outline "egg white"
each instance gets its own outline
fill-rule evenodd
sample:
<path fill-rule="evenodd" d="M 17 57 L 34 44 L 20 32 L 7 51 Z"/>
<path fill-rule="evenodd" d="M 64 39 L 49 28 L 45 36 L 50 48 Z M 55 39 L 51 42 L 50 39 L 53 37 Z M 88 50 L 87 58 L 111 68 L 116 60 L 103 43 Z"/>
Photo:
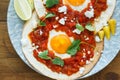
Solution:
<path fill-rule="evenodd" d="M 88 0 L 85 0 L 85 1 L 82 5 L 76 6 L 71 5 L 67 0 L 63 0 L 63 4 L 67 4 L 68 5 L 73 9 L 79 11 L 81 11 L 87 7 L 87 5 L 92 1 Z"/>
<path fill-rule="evenodd" d="M 56 56 L 62 58 L 60 59 L 70 58 L 72 56 L 68 54 L 67 53 L 63 54 L 60 54 L 54 51 L 51 46 L 50 43 L 51 39 L 55 36 L 62 34 L 67 35 L 65 32 L 59 31 L 58 32 L 53 29 L 53 31 L 52 29 L 49 33 L 48 46 L 47 44 L 48 50 L 49 50 L 53 51 L 55 55 Z M 74 40 L 74 38 L 73 37 L 69 37 L 70 41 L 73 42 Z"/>

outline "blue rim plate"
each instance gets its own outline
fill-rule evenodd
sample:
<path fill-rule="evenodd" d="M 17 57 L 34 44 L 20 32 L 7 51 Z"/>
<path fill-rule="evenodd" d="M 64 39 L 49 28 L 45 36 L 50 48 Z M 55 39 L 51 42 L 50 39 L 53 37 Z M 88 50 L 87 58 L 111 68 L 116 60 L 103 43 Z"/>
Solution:
<path fill-rule="evenodd" d="M 7 18 L 8 31 L 10 39 L 14 48 L 21 59 L 30 67 L 37 72 L 39 73 L 41 72 L 39 72 L 32 67 L 28 62 L 24 56 L 24 54 L 23 54 L 20 41 L 22 36 L 20 35 L 22 35 L 22 31 L 24 23 L 25 22 L 20 19 L 19 18 L 16 14 L 14 9 L 13 2 L 15 0 L 10 0 L 8 11 Z M 104 68 L 115 58 L 118 53 L 120 49 L 120 23 L 117 23 L 117 31 L 115 35 L 116 36 L 111 36 L 111 38 L 108 42 L 105 37 L 104 46 L 104 50 L 99 61 L 98 62 L 94 67 L 89 73 L 82 77 L 81 78 L 89 77 L 90 76 L 100 71 Z M 114 13 L 112 17 L 113 18 L 117 20 L 117 22 L 120 22 L 120 0 L 117 0 L 116 7 Z"/>

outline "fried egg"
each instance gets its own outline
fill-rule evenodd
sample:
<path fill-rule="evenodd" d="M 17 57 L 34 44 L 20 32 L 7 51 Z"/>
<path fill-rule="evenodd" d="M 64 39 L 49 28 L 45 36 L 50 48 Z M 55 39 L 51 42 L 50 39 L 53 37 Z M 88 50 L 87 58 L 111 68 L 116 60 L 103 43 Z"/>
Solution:
<path fill-rule="evenodd" d="M 87 6 L 90 2 L 90 0 L 63 0 L 63 4 L 67 4 L 68 5 L 73 9 L 79 11 L 81 11 L 87 7 Z"/>
<path fill-rule="evenodd" d="M 55 56 L 62 58 L 61 59 L 69 58 L 72 56 L 66 53 L 66 52 L 69 46 L 70 46 L 74 39 L 73 37 L 68 37 L 66 33 L 61 31 L 58 31 L 57 33 L 57 31 L 53 29 L 53 31 L 52 29 L 49 33 L 48 44 L 47 48 L 48 46 L 48 50 L 50 50 L 54 52 Z"/>

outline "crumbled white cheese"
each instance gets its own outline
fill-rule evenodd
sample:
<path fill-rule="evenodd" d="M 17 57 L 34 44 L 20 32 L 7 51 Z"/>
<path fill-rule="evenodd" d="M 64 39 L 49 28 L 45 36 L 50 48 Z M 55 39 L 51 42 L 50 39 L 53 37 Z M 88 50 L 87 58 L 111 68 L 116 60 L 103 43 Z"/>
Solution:
<path fill-rule="evenodd" d="M 58 17 L 54 18 L 57 20 L 60 18 Z"/>
<path fill-rule="evenodd" d="M 57 28 L 58 26 L 57 25 L 53 25 L 53 28 Z"/>
<path fill-rule="evenodd" d="M 99 52 L 96 52 L 97 55 L 99 55 Z"/>
<path fill-rule="evenodd" d="M 67 14 L 67 12 L 64 12 L 64 14 Z"/>
<path fill-rule="evenodd" d="M 82 59 L 81 62 L 84 62 Z"/>
<path fill-rule="evenodd" d="M 62 11 L 65 15 L 67 11 L 67 7 L 65 6 L 63 6 L 58 8 L 58 12 L 62 13 Z"/>
<path fill-rule="evenodd" d="M 83 50 L 84 51 L 86 51 L 85 47 Z"/>
<path fill-rule="evenodd" d="M 75 29 L 74 28 L 73 33 L 81 34 L 81 31 L 79 29 Z"/>
<path fill-rule="evenodd" d="M 96 35 L 95 40 L 96 42 L 100 42 L 101 41 L 98 35 L 97 37 Z"/>
<path fill-rule="evenodd" d="M 32 43 L 32 46 L 35 46 L 35 43 Z"/>
<path fill-rule="evenodd" d="M 89 51 L 86 53 L 90 54 L 92 52 Z"/>
<path fill-rule="evenodd" d="M 74 22 L 72 19 L 71 22 Z"/>
<path fill-rule="evenodd" d="M 83 58 L 86 58 L 86 53 L 83 53 Z"/>
<path fill-rule="evenodd" d="M 89 19 L 93 17 L 94 17 L 94 11 L 93 7 L 90 7 L 90 10 L 85 12 L 85 16 L 89 18 Z"/>
<path fill-rule="evenodd" d="M 35 46 L 36 49 L 40 47 L 39 46 Z"/>
<path fill-rule="evenodd" d="M 62 17 L 59 21 L 60 24 L 65 25 L 65 19 L 63 18 Z"/>
<path fill-rule="evenodd" d="M 22 46 L 26 46 L 28 43 L 27 39 L 22 38 L 21 41 Z"/>
<path fill-rule="evenodd" d="M 93 61 L 95 60 L 92 58 L 90 58 L 91 63 Z"/>
<path fill-rule="evenodd" d="M 43 34 L 44 33 L 40 30 L 39 32 L 41 36 Z"/>
<path fill-rule="evenodd" d="M 88 36 L 85 40 L 89 40 Z"/>
<path fill-rule="evenodd" d="M 85 70 L 85 68 L 84 67 L 80 67 L 79 71 L 81 75 L 82 74 L 83 74 Z"/>
<path fill-rule="evenodd" d="M 87 65 L 91 63 L 90 62 L 89 60 L 86 60 L 86 63 Z"/>

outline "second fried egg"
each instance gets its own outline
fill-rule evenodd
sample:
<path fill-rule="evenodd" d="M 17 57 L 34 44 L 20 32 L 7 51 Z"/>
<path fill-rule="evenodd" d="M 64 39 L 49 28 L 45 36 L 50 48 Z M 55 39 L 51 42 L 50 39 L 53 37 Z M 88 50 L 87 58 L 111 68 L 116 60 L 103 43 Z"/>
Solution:
<path fill-rule="evenodd" d="M 73 9 L 79 11 L 81 11 L 86 8 L 91 1 L 89 0 L 63 0 L 63 4 L 67 4 L 68 5 Z"/>

